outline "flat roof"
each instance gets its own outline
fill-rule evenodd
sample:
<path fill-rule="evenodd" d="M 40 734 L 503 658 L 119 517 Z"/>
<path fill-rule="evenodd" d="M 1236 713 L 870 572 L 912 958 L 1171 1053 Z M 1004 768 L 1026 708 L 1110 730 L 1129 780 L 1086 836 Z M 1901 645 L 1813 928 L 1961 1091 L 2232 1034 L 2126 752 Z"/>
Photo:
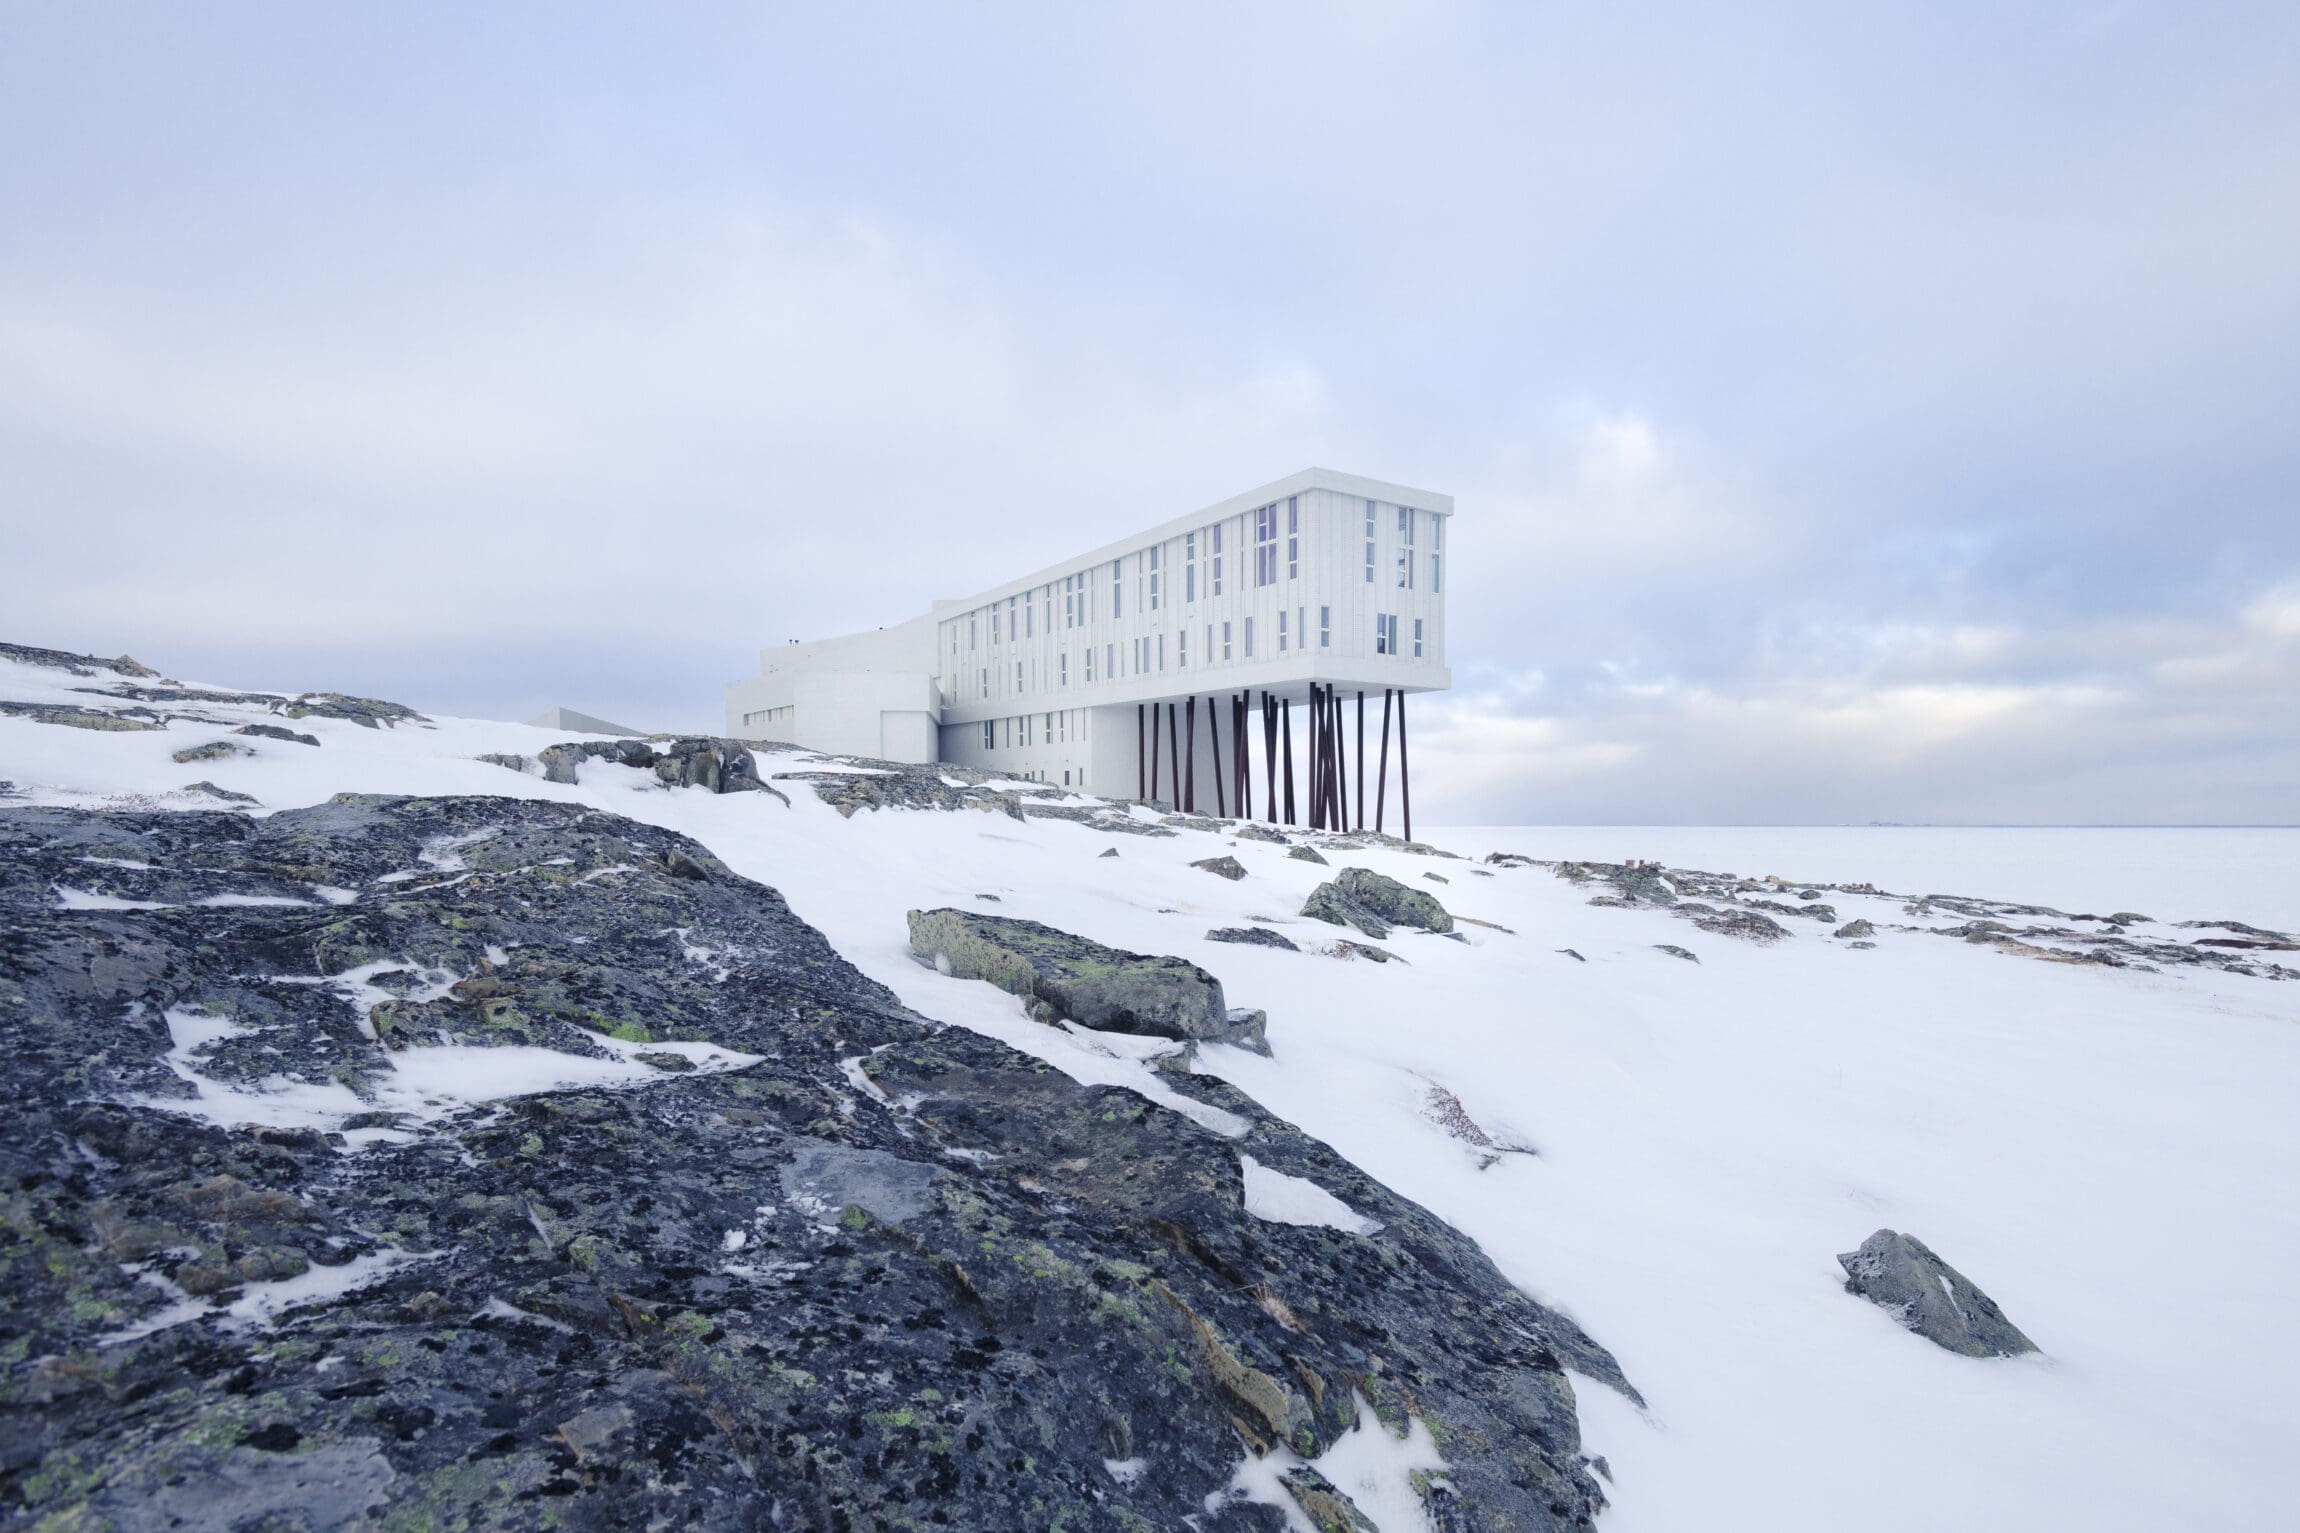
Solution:
<path fill-rule="evenodd" d="M 1243 513 L 1289 496 L 1322 489 L 1411 507 L 1450 517 L 1454 513 L 1452 496 L 1314 466 L 1259 487 L 977 593 L 973 597 L 936 599 L 930 612 L 936 618 L 988 604 L 1057 581 L 1080 570 L 1139 550 L 1142 546 L 1194 531 L 1212 522 Z"/>

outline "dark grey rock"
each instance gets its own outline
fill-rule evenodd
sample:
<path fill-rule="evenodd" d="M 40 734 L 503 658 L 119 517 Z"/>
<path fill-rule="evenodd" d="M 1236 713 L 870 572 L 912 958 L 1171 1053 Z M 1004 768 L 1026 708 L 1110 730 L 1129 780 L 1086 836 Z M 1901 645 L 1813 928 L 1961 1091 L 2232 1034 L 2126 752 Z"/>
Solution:
<path fill-rule="evenodd" d="M 171 753 L 171 759 L 178 764 L 187 764 L 224 759 L 243 754 L 250 754 L 246 748 L 224 741 L 213 741 L 198 745 L 183 748 Z"/>
<path fill-rule="evenodd" d="M 1386 938 L 1390 926 L 1399 925 L 1436 933 L 1452 932 L 1455 922 L 1436 898 L 1367 869 L 1352 866 L 1313 892 L 1300 914 L 1333 924 L 1352 926 L 1371 938 Z"/>
<path fill-rule="evenodd" d="M 1441 875 L 1434 872 L 1425 872 L 1421 875 L 1425 880 L 1437 882 L 1441 884 L 1449 884 L 1450 880 Z"/>
<path fill-rule="evenodd" d="M 1580 962 L 1587 962 L 1586 958 L 1573 948 L 1567 948 L 1555 950 Z"/>
<path fill-rule="evenodd" d="M 1973 1357 L 2014 1356 L 2037 1350 L 2034 1344 L 2005 1317 L 1994 1301 L 1915 1237 L 1880 1228 L 1855 1251 L 1837 1256 L 1847 1275 L 1846 1290 L 1881 1306 L 1905 1327 L 1950 1351 Z"/>
<path fill-rule="evenodd" d="M 255 796 L 223 788 L 209 781 L 201 780 L 187 785 L 182 791 L 216 799 L 223 802 L 241 804 L 255 804 L 260 802 Z"/>
<path fill-rule="evenodd" d="M 1021 997 L 1040 1020 L 1068 1020 L 1095 1030 L 1199 1041 L 1233 1041 L 1233 1028 L 1220 980 L 1180 957 L 1144 955 L 1111 948 L 1037 922 L 946 909 L 908 912 L 910 946 L 916 955 L 955 977 L 988 981 Z"/>
<path fill-rule="evenodd" d="M 1710 915 L 1695 916 L 1694 924 L 1704 931 L 1760 943 L 1775 942 L 1789 935 L 1786 929 L 1763 912 L 1739 908 L 1732 908 Z"/>
<path fill-rule="evenodd" d="M 125 711 L 119 712 L 62 705 L 36 704 L 0 700 L 0 714 L 27 718 L 39 723 L 101 731 L 130 732 L 162 728 L 161 720 L 144 709 L 140 717 Z"/>
<path fill-rule="evenodd" d="M 1225 856 L 1197 860 L 1191 863 L 1192 867 L 1207 871 L 1228 880 L 1235 881 L 1243 879 L 1246 875 L 1246 869 L 1233 857 Z"/>
<path fill-rule="evenodd" d="M 1328 860 L 1316 850 L 1308 845 L 1292 846 L 1287 854 L 1289 858 L 1308 862 L 1319 865 L 1329 865 Z"/>
<path fill-rule="evenodd" d="M 1840 938 L 1865 938 L 1874 936 L 1875 930 L 1873 924 L 1864 918 L 1856 918 L 1836 930 L 1833 935 Z"/>
<path fill-rule="evenodd" d="M 0 643 L 0 658 L 51 669 L 61 669 L 80 676 L 92 676 L 99 670 L 130 678 L 157 678 L 159 673 L 126 656 L 109 659 L 11 643 Z"/>
<path fill-rule="evenodd" d="M 1215 928 L 1206 932 L 1206 940 L 1224 943 L 1272 947 L 1288 951 L 1299 951 L 1298 945 L 1289 938 L 1271 929 L 1257 926 Z"/>
<path fill-rule="evenodd" d="M 310 734 L 293 731 L 280 726 L 257 723 L 250 723 L 239 728 L 234 732 L 240 735 L 272 739 L 285 743 L 294 743 L 317 748 L 321 743 L 317 737 Z"/>
<path fill-rule="evenodd" d="M 1696 963 L 1700 962 L 1696 954 L 1680 946 L 1672 944 L 1654 944 L 1656 949 L 1674 957 Z"/>
<path fill-rule="evenodd" d="M 1246 821 L 1236 825 L 1234 833 L 1238 839 L 1282 845 L 1289 844 L 1289 838 L 1275 827 L 1257 821 Z"/>
<path fill-rule="evenodd" d="M 425 716 L 406 706 L 386 701 L 328 692 L 302 694 L 278 708 L 288 718 L 322 717 L 346 720 L 371 729 L 408 722 L 429 723 Z"/>
<path fill-rule="evenodd" d="M 2113 923 L 2126 926 L 2137 924 L 2153 924 L 2149 916 L 2129 911 L 2120 911 L 2111 914 L 2107 919 Z"/>
<path fill-rule="evenodd" d="M 1377 963 L 1404 962 L 1394 954 L 1376 945 L 1343 939 L 1332 942 L 1322 950 L 1330 956 L 1346 959 L 1362 959 Z"/>
<path fill-rule="evenodd" d="M 497 798 L 345 799 L 267 817 L 0 810 L 1 1186 L 0 1505 L 28 1526 L 163 1528 L 890 1527 L 939 1510 L 954 1528 L 1274 1528 L 1265 1508 L 1208 1505 L 1251 1445 L 1316 1456 L 1353 1425 L 1358 1391 L 1389 1421 L 1422 1415 L 1451 1466 L 1422 1493 L 1436 1526 L 1486 1530 L 1585 1529 L 1603 1501 L 1580 1445 L 1566 1369 L 1629 1391 L 1614 1361 L 1571 1322 L 1510 1286 L 1473 1243 L 1232 1089 L 1173 1060 L 1164 1079 L 1242 1126 L 1234 1140 L 1124 1088 L 1084 1086 L 973 1031 L 934 1026 L 842 960 L 769 889 L 728 874 L 682 879 L 672 865 L 718 866 L 700 844 L 581 806 Z M 168 1011 L 230 1018 L 240 1029 L 194 1056 L 201 1073 L 249 1092 L 284 1074 L 370 1093 L 399 1050 L 496 1038 L 579 1052 L 602 1032 L 675 1037 L 757 1057 L 743 1070 L 669 1073 L 625 1089 L 566 1088 L 430 1118 L 355 1111 L 336 1128 L 396 1127 L 401 1140 L 338 1150 L 323 1132 L 231 1129 L 169 1108 L 194 1090 L 168 1067 Z M 446 845 L 473 875 L 407 880 L 349 906 L 58 911 L 48 890 L 62 877 L 145 899 L 323 884 L 365 890 Z M 1325 1187 L 1380 1225 L 1362 1235 L 1259 1221 L 1242 1209 L 1239 1154 Z M 282 1274 L 399 1254 L 413 1259 L 247 1327 L 223 1307 Z M 357 969 L 396 1000 L 376 1005 L 292 979 Z M 194 1317 L 130 1337 L 168 1317 L 163 1282 L 206 1292 Z M 1157 1471 L 1119 1485 L 1103 1461 L 1140 1455 Z M 130 851 L 142 869 L 81 863 Z"/>
<path fill-rule="evenodd" d="M 1099 854 L 1099 858 L 1118 858 L 1120 854 L 1117 848 L 1114 846 L 1106 849 Z"/>

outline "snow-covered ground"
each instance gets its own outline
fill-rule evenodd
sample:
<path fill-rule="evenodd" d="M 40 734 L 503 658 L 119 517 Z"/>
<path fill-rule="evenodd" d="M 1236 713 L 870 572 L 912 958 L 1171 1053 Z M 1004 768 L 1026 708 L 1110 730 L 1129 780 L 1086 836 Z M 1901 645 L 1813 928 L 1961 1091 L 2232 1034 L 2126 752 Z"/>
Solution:
<path fill-rule="evenodd" d="M 1466 927 L 1467 943 L 1400 932 L 1392 965 L 1205 941 L 1207 930 L 1259 919 L 1308 944 L 1337 934 L 1296 914 L 1326 870 L 1266 844 L 1193 831 L 1158 839 L 982 813 L 836 812 L 795 783 L 787 807 L 771 796 L 665 789 L 648 773 L 595 763 L 564 787 L 471 758 L 537 750 L 565 736 L 516 725 L 451 720 L 379 730 L 317 717 L 292 723 L 321 746 L 253 739 L 254 755 L 177 766 L 170 752 L 227 735 L 212 724 L 110 734 L 0 716 L 0 774 L 24 801 L 97 807 L 214 807 L 175 790 L 201 778 L 278 810 L 346 791 L 534 796 L 587 803 L 694 835 L 740 873 L 775 886 L 851 960 L 927 1015 L 991 1033 L 1076 1075 L 1178 1100 L 1142 1063 L 1148 1043 L 1038 1026 L 1004 992 L 922 968 L 908 955 L 904 910 L 946 904 L 1038 919 L 1121 947 L 1186 956 L 1221 977 L 1233 1004 L 1267 1008 L 1273 1058 L 1213 1047 L 1200 1062 L 1476 1237 L 1505 1272 L 1612 1348 L 1650 1406 L 1579 1385 L 1587 1447 L 1611 1461 L 1609 1529 L 2285 1528 L 2300 1503 L 2300 1310 L 2287 1293 L 2300 1248 L 2300 985 L 2202 968 L 2147 970 L 2041 962 L 1923 932 L 1880 930 L 1874 950 L 1855 950 L 1810 922 L 1765 948 L 1706 934 L 1660 910 L 1605 908 L 1545 868 L 1493 868 L 1382 849 L 1332 854 L 1432 891 L 1454 912 L 1510 928 Z M 2291 831 L 1487 830 L 1424 833 L 1451 850 L 1668 862 L 2155 917 L 2233 919 L 2292 930 L 2300 837 Z M 2042 1355 L 1979 1362 L 1939 1350 L 1844 1290 L 1834 1259 L 1883 1225 L 1915 1233 L 1994 1296 Z M 89 702 L 71 689 L 112 683 L 0 662 L 0 699 Z M 1449 1135 L 1427 1113 L 1434 1085 L 1496 1137 L 1539 1152 L 1489 1157 Z M 1348 1218 L 1281 1184 L 1265 1189 L 1265 1216 Z M 1841 915 L 1911 925 L 1898 900 L 1831 895 Z M 1248 869 L 1235 884 L 1188 866 L 1222 852 Z M 761 757 L 762 776 L 807 764 L 782 753 Z"/>

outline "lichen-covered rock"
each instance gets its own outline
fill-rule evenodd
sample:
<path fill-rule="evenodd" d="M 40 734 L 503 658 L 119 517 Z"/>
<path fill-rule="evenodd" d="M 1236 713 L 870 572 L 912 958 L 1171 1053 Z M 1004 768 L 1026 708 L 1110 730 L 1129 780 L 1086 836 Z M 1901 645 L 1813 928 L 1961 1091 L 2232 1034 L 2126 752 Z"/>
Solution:
<path fill-rule="evenodd" d="M 425 716 L 406 706 L 386 701 L 329 692 L 304 694 L 286 702 L 279 710 L 288 718 L 320 717 L 346 720 L 370 729 L 407 722 L 429 723 Z"/>
<path fill-rule="evenodd" d="M 1226 1085 L 1176 1064 L 1164 1077 L 1204 1122 L 1122 1088 L 1085 1086 L 976 1032 L 931 1024 L 844 961 L 771 890 L 728 873 L 698 843 L 582 806 L 503 799 L 349 798 L 267 817 L 0 810 L 0 1189 L 0 1517 L 53 1528 L 893 1527 L 1018 1528 L 1270 1530 L 1271 1509 L 1218 1497 L 1250 1447 L 1316 1456 L 1352 1426 L 1359 1391 L 1391 1422 L 1425 1418 L 1450 1467 L 1422 1490 L 1435 1525 L 1472 1530 L 1585 1529 L 1604 1500 L 1583 1459 L 1566 1369 L 1627 1389 L 1613 1360 L 1570 1321 L 1513 1289 L 1470 1241 Z M 737 1052 L 755 1062 L 522 1094 L 465 1109 L 388 1089 L 398 1063 L 439 1039 L 523 1041 L 595 1069 L 605 1041 Z M 1262 1221 L 1244 1211 L 1240 1156 L 1327 1188 L 1380 1227 L 1367 1234 Z M 72 885 L 165 909 L 59 910 L 51 889 Z M 199 907 L 210 894 L 280 897 L 355 890 L 352 902 Z M 180 1068 L 235 1096 L 215 1122 Z M 1156 1471 L 1122 1480 L 1104 1466 L 1138 1456 Z"/>
<path fill-rule="evenodd" d="M 1681 946 L 1672 944 L 1654 944 L 1656 950 L 1677 958 L 1698 964 L 1699 960 L 1697 955 Z"/>
<path fill-rule="evenodd" d="M 1759 911 L 1737 908 L 1729 909 L 1695 916 L 1694 924 L 1704 931 L 1761 943 L 1775 942 L 1789 935 L 1788 931 L 1769 916 Z"/>
<path fill-rule="evenodd" d="M 1352 926 L 1373 939 L 1385 938 L 1392 924 L 1437 933 L 1452 932 L 1455 921 L 1435 897 L 1365 868 L 1352 867 L 1315 889 L 1300 914 L 1333 924 Z"/>
<path fill-rule="evenodd" d="M 257 723 L 251 723 L 236 729 L 235 733 L 244 736 L 267 738 L 286 743 L 294 743 L 317 748 L 321 744 L 316 736 L 287 729 L 281 726 Z"/>
<path fill-rule="evenodd" d="M 0 700 L 0 714 L 22 717 L 40 723 L 93 730 L 126 732 L 150 730 L 164 727 L 160 718 L 146 710 L 129 710 L 113 711 L 62 705 L 36 704 Z"/>
<path fill-rule="evenodd" d="M 182 792 L 215 799 L 222 802 L 241 804 L 255 804 L 260 801 L 253 795 L 229 790 L 204 779 L 187 785 Z"/>
<path fill-rule="evenodd" d="M 227 759 L 236 755 L 249 754 L 246 748 L 224 741 L 211 741 L 199 745 L 182 748 L 171 753 L 171 759 L 178 764 L 189 764 L 200 762 Z"/>
<path fill-rule="evenodd" d="M 0 659 L 47 668 L 65 670 L 79 676 L 92 676 L 99 670 L 130 678 L 156 678 L 159 673 L 126 656 L 109 659 L 5 642 L 0 642 Z"/>
<path fill-rule="evenodd" d="M 1328 860 L 1310 845 L 1298 845 L 1291 848 L 1287 854 L 1290 859 L 1304 861 L 1322 866 L 1329 865 Z"/>
<path fill-rule="evenodd" d="M 944 909 L 908 912 L 910 942 L 913 953 L 954 977 L 985 980 L 1023 998 L 1043 1020 L 1069 1020 L 1096 1030 L 1198 1041 L 1237 1041 L 1220 980 L 1179 957 L 1145 955 L 1111 948 L 1037 922 Z"/>
<path fill-rule="evenodd" d="M 1874 925 L 1865 918 L 1856 918 L 1835 930 L 1834 936 L 1848 939 L 1872 937 L 1876 931 Z"/>
<path fill-rule="evenodd" d="M 1948 1350 L 1972 1357 L 2013 1356 L 2037 1350 L 2034 1344 L 2006 1318 L 1994 1301 L 1914 1236 L 1880 1228 L 1855 1251 L 1837 1256 L 1847 1274 L 1846 1289 L 1886 1309 L 1903 1326 Z"/>
<path fill-rule="evenodd" d="M 600 761 L 652 772 L 668 787 L 694 786 L 716 793 L 762 790 L 782 796 L 759 779 L 754 754 L 739 742 L 709 737 L 689 737 L 666 741 L 626 738 L 602 741 L 570 742 L 546 747 L 532 762 L 546 780 L 566 784 L 578 783 L 581 766 L 588 761 Z M 528 758 L 521 756 L 490 756 L 483 759 L 521 771 L 531 770 Z"/>
<path fill-rule="evenodd" d="M 1279 932 L 1260 926 L 1215 928 L 1206 932 L 1206 940 L 1231 944 L 1267 946 L 1288 951 L 1300 951 L 1297 944 Z"/>
<path fill-rule="evenodd" d="M 1239 839 L 1282 845 L 1288 844 L 1288 837 L 1274 826 L 1254 821 L 1246 821 L 1235 825 L 1234 834 Z"/>
<path fill-rule="evenodd" d="M 1191 866 L 1214 874 L 1230 881 L 1242 880 L 1246 875 L 1246 871 L 1236 858 L 1227 855 L 1193 861 Z"/>

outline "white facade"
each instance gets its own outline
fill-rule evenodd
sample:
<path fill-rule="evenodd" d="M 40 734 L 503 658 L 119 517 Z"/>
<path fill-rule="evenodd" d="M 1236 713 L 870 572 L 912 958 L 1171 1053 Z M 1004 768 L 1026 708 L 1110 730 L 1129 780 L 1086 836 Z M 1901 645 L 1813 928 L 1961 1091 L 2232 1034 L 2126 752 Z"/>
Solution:
<path fill-rule="evenodd" d="M 1216 774 L 1227 784 L 1236 749 L 1232 698 L 1303 705 L 1320 686 L 1344 698 L 1446 688 L 1444 603 L 1452 500 L 1444 495 L 1313 468 L 962 600 L 938 601 L 929 615 L 886 630 L 762 651 L 760 676 L 728 690 L 728 734 L 907 761 L 942 760 L 1122 797 L 1148 790 L 1149 705 L 1168 706 L 1196 750 L 1188 775 L 1206 805 Z M 1174 755 L 1161 719 L 1158 797 L 1172 802 Z M 1257 798 L 1267 777 L 1258 713 L 1249 735 Z M 1209 735 L 1217 715 L 1223 732 L 1218 746 Z"/>

